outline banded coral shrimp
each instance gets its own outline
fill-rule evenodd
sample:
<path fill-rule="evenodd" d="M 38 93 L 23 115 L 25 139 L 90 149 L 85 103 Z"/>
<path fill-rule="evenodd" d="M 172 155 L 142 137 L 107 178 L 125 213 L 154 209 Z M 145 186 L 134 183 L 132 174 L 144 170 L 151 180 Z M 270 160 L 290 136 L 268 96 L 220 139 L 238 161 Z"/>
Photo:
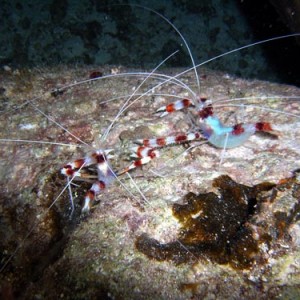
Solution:
<path fill-rule="evenodd" d="M 66 273 L 79 298 L 86 282 L 94 282 L 102 293 L 115 291 L 116 286 L 137 288 L 136 279 L 145 271 L 138 263 L 146 261 L 145 257 L 136 253 L 133 247 L 134 233 L 142 231 L 154 232 L 153 236 L 161 240 L 168 241 L 175 237 L 174 230 L 179 227 L 172 217 L 165 201 L 177 201 L 189 191 L 199 192 L 199 186 L 209 189 L 212 178 L 221 173 L 228 173 L 240 182 L 251 185 L 264 180 L 277 180 L 288 176 L 290 171 L 297 168 L 297 140 L 292 140 L 298 133 L 297 120 L 290 123 L 290 115 L 266 110 L 261 110 L 257 120 L 265 119 L 272 123 L 276 123 L 273 118 L 285 124 L 281 128 L 286 128 L 284 136 L 277 140 L 254 137 L 248 143 L 237 150 L 226 151 L 226 157 L 219 170 L 220 150 L 204 145 L 188 153 L 181 146 L 161 149 L 161 157 L 141 170 L 136 170 L 135 182 L 146 198 L 150 200 L 152 205 L 143 202 L 144 214 L 141 210 L 118 184 L 111 185 L 100 204 L 83 226 L 76 230 L 77 234 L 72 236 L 71 247 L 66 249 L 63 259 L 56 264 L 53 271 L 47 269 L 45 277 L 54 276 L 53 284 L 63 279 Z M 119 111 L 120 102 L 99 103 L 100 98 L 109 99 L 123 95 L 126 88 L 139 86 L 141 73 L 137 78 L 128 75 L 124 78 L 115 75 L 110 80 L 117 80 L 117 83 L 100 79 L 80 83 L 61 92 L 45 94 L 31 105 L 22 106 L 22 115 L 2 114 L 3 128 L 11 129 L 4 138 L 37 141 L 37 136 L 60 142 L 74 142 L 76 137 L 91 144 L 95 132 L 104 132 Z M 63 165 L 71 160 L 84 156 L 87 151 L 81 150 L 74 155 L 74 145 L 69 151 L 54 144 L 41 144 L 41 150 L 25 143 L 21 146 L 17 144 L 4 144 L 1 163 L 5 164 L 4 173 L 4 185 L 6 189 L 1 192 L 7 200 L 16 199 L 18 204 L 8 201 L 8 205 L 17 205 L 10 211 L 6 211 L 8 217 L 18 219 L 18 215 L 23 212 L 30 216 L 28 207 L 33 208 L 30 200 L 35 199 L 42 203 L 47 198 L 46 208 L 56 196 L 57 189 L 66 185 L 59 182 L 59 178 L 54 176 Z M 118 139 L 122 139 L 123 145 L 139 137 L 144 138 L 166 135 L 191 128 L 183 111 L 160 120 L 154 113 L 161 106 L 169 103 L 168 95 L 179 99 L 187 97 L 185 89 L 171 80 L 166 84 L 157 87 L 150 98 L 144 96 L 129 110 L 121 116 L 105 142 L 109 148 L 117 143 Z M 207 78 L 202 85 L 201 90 L 212 99 L 224 98 L 224 94 L 239 94 L 239 91 L 230 90 L 232 84 L 242 90 L 244 95 L 263 95 L 276 110 L 281 109 L 291 113 L 297 112 L 298 101 L 284 99 L 284 102 L 278 102 L 277 95 L 289 97 L 298 96 L 298 89 L 291 87 L 284 87 L 284 92 L 275 85 L 265 83 L 257 87 L 255 82 L 237 80 L 232 83 L 229 77 L 205 70 Z M 167 279 L 162 283 L 168 286 L 178 282 L 179 268 L 166 264 L 158 266 L 153 263 L 153 267 L 147 267 L 147 276 L 133 293 L 141 296 L 141 290 L 150 284 L 151 274 L 157 278 L 152 281 L 153 290 L 161 288 L 161 278 Z M 59 214 L 49 220 L 41 221 L 35 230 L 40 230 L 45 238 L 59 228 L 57 221 Z M 49 77 L 50 71 L 47 76 L 35 75 L 35 88 L 47 85 L 57 87 L 58 80 Z M 179 282 L 193 281 L 193 276 L 200 280 L 199 270 L 193 275 L 189 266 L 179 267 L 182 272 Z M 85 71 L 56 71 L 51 75 L 60 74 L 59 78 L 71 82 L 68 76 L 73 75 L 77 81 Z M 43 251 L 49 244 L 37 247 L 31 243 L 27 247 L 23 245 L 23 254 L 30 255 L 38 251 L 49 254 Z M 123 146 L 115 146 L 115 152 L 119 153 L 115 167 L 121 168 L 130 164 L 122 158 Z M 153 75 L 148 78 L 139 93 L 143 94 L 154 89 L 151 80 L 157 80 Z M 255 98 L 252 104 L 243 106 L 245 116 L 253 122 L 254 117 L 251 111 L 255 109 Z M 231 113 L 225 100 L 218 115 L 223 120 Z M 192 88 L 194 80 L 186 73 L 180 80 Z M 158 277 L 156 271 L 167 266 L 170 277 Z M 13 130 L 7 125 L 14 118 L 17 130 Z M 82 271 L 77 280 L 73 277 L 79 265 Z M 285 170 L 275 164 L 281 159 L 285 166 Z M 284 147 L 288 147 L 289 158 L 282 152 Z M 132 193 L 140 196 L 132 182 Z M 207 274 L 207 265 L 199 266 L 203 272 Z M 74 133 L 74 137 L 67 136 L 66 128 Z M 81 98 L 89 98 L 88 103 L 82 103 Z M 15 111 L 14 104 L 5 111 Z M 37 112 L 36 108 L 46 113 L 47 117 Z M 35 98 L 29 95 L 23 95 L 22 99 Z M 82 187 L 75 191 L 83 196 Z M 28 157 L 32 158 L 29 164 L 24 164 Z M 67 193 L 63 200 L 68 203 L 69 198 Z M 183 298 L 177 288 L 175 294 Z M 57 127 L 53 120 L 59 123 L 63 127 Z M 20 202 L 26 199 L 24 209 Z M 276 89 L 276 97 L 268 98 L 269 94 L 273 96 Z M 241 164 L 247 172 L 240 171 Z M 13 181 L 6 179 L 10 173 Z M 31 89 L 22 92 L 32 94 Z M 45 284 L 49 284 L 48 279 L 43 279 Z M 34 276 L 41 274 L 38 269 Z M 104 120 L 102 126 L 98 119 Z M 227 272 L 222 269 L 216 273 Z M 112 273 L 106 278 L 108 270 Z M 266 153 L 272 157 L 266 159 Z M 56 208 L 50 211 L 56 214 Z M 57 288 L 63 294 L 65 290 Z M 32 182 L 37 184 L 32 189 Z M 43 239 L 39 235 L 38 242 Z M 268 169 L 262 167 L 268 164 Z M 99 106 L 103 115 L 99 113 Z"/>

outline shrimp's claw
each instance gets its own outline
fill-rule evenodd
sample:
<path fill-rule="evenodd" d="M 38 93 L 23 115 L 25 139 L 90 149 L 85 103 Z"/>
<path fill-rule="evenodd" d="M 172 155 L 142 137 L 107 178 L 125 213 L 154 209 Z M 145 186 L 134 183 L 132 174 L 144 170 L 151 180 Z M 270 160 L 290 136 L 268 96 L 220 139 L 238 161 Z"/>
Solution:
<path fill-rule="evenodd" d="M 119 176 L 129 172 L 130 171 L 138 167 L 140 167 L 145 164 L 149 163 L 155 156 L 151 157 L 149 156 L 147 156 L 135 161 L 130 165 L 124 169 L 117 173 L 117 176 Z"/>
<path fill-rule="evenodd" d="M 148 163 L 153 159 L 160 156 L 158 150 L 150 147 L 140 146 L 136 146 L 138 147 L 133 147 L 131 150 L 134 152 L 131 155 L 131 157 L 139 158 L 138 159 L 132 162 L 129 166 L 117 173 L 117 177 L 118 176 L 122 175 L 136 168 Z"/>
<path fill-rule="evenodd" d="M 177 101 L 161 107 L 156 110 L 156 113 L 163 113 L 159 116 L 162 117 L 163 117 L 175 111 L 181 110 L 182 109 L 187 108 L 194 105 L 191 100 L 187 99 L 183 99 Z"/>

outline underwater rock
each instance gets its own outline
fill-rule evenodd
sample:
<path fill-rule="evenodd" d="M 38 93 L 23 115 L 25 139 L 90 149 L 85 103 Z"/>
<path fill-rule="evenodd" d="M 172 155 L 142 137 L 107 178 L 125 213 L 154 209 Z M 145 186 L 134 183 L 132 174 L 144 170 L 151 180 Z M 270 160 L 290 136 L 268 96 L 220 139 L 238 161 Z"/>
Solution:
<path fill-rule="evenodd" d="M 87 143 L 97 145 L 98 139 L 119 111 L 120 101 L 100 102 L 129 93 L 142 82 L 140 78 L 128 77 L 105 80 L 103 76 L 117 71 L 115 67 L 101 67 L 104 75 L 95 81 L 60 92 L 60 87 L 89 77 L 95 66 L 80 68 L 57 67 L 52 69 L 0 71 L 3 93 L 1 100 L 2 113 L 0 117 L 1 138 L 24 139 L 49 142 L 72 143 L 72 148 L 50 144 L 2 143 L 0 150 L 0 184 L 2 188 L 0 200 L 1 218 L 1 264 L 21 245 L 1 274 L 1 292 L 25 299 L 40 298 L 49 299 L 57 297 L 77 299 L 87 298 L 158 299 L 177 299 L 215 297 L 249 299 L 294 294 L 298 291 L 300 255 L 299 228 L 299 182 L 296 176 L 291 177 L 291 171 L 300 168 L 299 153 L 299 120 L 287 120 L 287 116 L 244 106 L 243 112 L 223 106 L 217 112 L 220 119 L 235 122 L 241 113 L 245 122 L 264 120 L 279 125 L 282 134 L 276 139 L 257 134 L 241 147 L 226 151 L 220 164 L 221 151 L 203 143 L 186 153 L 186 145 L 161 149 L 161 157 L 131 174 L 145 198 L 141 196 L 127 176 L 122 178 L 132 195 L 116 182 L 103 194 L 89 216 L 79 219 L 80 203 L 91 183 L 75 182 L 80 187 L 72 186 L 76 208 L 75 215 L 69 224 L 69 196 L 67 191 L 48 212 L 48 207 L 60 193 L 65 183 L 59 173 L 62 166 L 68 162 L 85 155 L 86 149 L 76 147 L 78 141 L 37 111 L 33 106 L 25 105 L 26 100 L 32 99 L 46 91 L 53 90 L 32 103 Z M 253 203 L 249 208 L 245 199 L 241 204 L 242 210 L 232 210 L 232 220 L 239 217 L 245 231 L 236 232 L 236 225 L 223 222 L 213 224 L 213 231 L 226 225 L 230 228 L 224 236 L 219 235 L 214 239 L 224 246 L 227 240 L 239 240 L 241 245 L 251 246 L 243 236 L 251 235 L 255 243 L 246 261 L 234 258 L 241 254 L 242 248 L 232 246 L 230 255 L 225 250 L 224 261 L 206 252 L 204 260 L 192 251 L 196 257 L 178 265 L 171 260 L 161 261 L 150 259 L 135 248 L 136 240 L 144 233 L 164 245 L 179 240 L 185 243 L 192 241 L 190 230 L 180 232 L 181 225 L 173 215 L 171 207 L 189 193 L 190 201 L 194 202 L 200 194 L 209 194 L 217 204 L 211 182 L 222 174 L 228 174 L 235 182 L 231 188 L 238 191 L 258 186 L 263 182 L 273 182 L 277 185 L 269 191 L 257 191 L 257 206 Z M 166 118 L 159 118 L 152 113 L 168 100 L 154 94 L 132 106 L 115 126 L 102 148 L 115 147 L 116 157 L 122 157 L 127 140 L 139 134 L 158 136 L 190 128 L 190 121 L 185 111 Z M 289 86 L 232 78 L 225 74 L 204 69 L 200 72 L 205 75 L 201 88 L 212 99 L 234 98 L 255 96 L 254 104 L 259 105 L 265 95 L 300 96 L 299 89 Z M 294 113 L 299 113 L 299 102 L 280 102 L 275 97 L 270 103 L 271 109 Z M 179 86 L 167 85 L 157 89 L 156 94 L 175 94 L 180 97 L 185 97 Z M 128 158 L 112 160 L 113 167 L 119 169 L 128 164 Z M 193 74 L 187 74 L 181 79 L 194 87 Z M 213 240 L 205 231 L 209 223 L 203 223 L 203 235 Z M 176 74 L 182 70 L 168 69 L 167 74 Z M 227 201 L 214 205 L 222 210 Z M 144 89 L 152 88 L 151 82 L 146 82 Z M 182 246 L 178 244 L 178 253 L 182 254 Z M 34 234 L 28 234 L 34 224 Z M 214 212 L 210 215 L 218 216 L 219 212 Z M 133 71 L 119 68 L 118 71 Z"/>

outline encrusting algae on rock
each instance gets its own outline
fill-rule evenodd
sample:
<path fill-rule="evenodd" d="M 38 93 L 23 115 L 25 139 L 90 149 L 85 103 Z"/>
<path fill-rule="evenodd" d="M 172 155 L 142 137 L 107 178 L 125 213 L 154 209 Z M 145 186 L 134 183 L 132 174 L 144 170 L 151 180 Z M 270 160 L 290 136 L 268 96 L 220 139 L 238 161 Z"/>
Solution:
<path fill-rule="evenodd" d="M 299 196 L 300 186 L 295 176 L 286 180 L 279 184 L 263 183 L 250 187 L 236 183 L 228 176 L 223 175 L 213 180 L 213 187 L 217 188 L 218 194 L 212 192 L 198 195 L 190 192 L 183 200 L 184 204 L 173 204 L 173 214 L 179 221 L 181 225 L 177 240 L 164 244 L 143 234 L 137 238 L 136 245 L 137 249 L 149 257 L 160 261 L 171 260 L 178 264 L 186 262 L 194 262 L 200 259 L 207 259 L 220 264 L 228 264 L 237 269 L 249 268 L 255 265 L 267 263 L 268 254 L 277 243 L 281 240 L 285 243 L 289 242 L 288 232 L 290 227 L 299 220 L 300 212 Z M 280 192 L 284 189 L 291 189 L 295 202 L 291 208 L 289 214 L 284 213 L 279 210 L 280 204 Z"/>
<path fill-rule="evenodd" d="M 236 267 L 250 267 L 253 262 L 253 257 L 258 251 L 259 243 L 266 242 L 260 237 L 259 242 L 252 237 L 253 233 L 251 227 L 251 219 L 259 208 L 259 204 L 257 200 L 261 192 L 265 192 L 270 190 L 276 185 L 268 183 L 264 183 L 251 187 L 239 184 L 234 181 L 228 176 L 223 175 L 213 180 L 213 187 L 218 189 L 219 195 L 212 192 L 198 195 L 190 192 L 183 200 L 184 204 L 173 204 L 173 214 L 179 220 L 181 227 L 178 237 L 178 240 L 167 244 L 161 244 L 144 236 L 139 237 L 136 243 L 136 248 L 148 256 L 160 260 L 170 259 L 177 263 L 187 262 L 199 258 L 208 258 L 215 262 L 222 264 L 229 263 Z"/>

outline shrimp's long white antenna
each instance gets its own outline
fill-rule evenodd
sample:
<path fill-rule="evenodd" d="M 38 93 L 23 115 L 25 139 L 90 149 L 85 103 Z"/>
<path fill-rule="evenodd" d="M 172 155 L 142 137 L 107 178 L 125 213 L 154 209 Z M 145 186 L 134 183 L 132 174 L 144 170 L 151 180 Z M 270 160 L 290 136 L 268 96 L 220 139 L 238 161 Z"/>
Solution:
<path fill-rule="evenodd" d="M 70 144 L 54 142 L 42 141 L 34 140 L 16 139 L 10 139 L 0 138 L 0 143 L 3 142 L 10 142 L 21 143 L 38 144 L 54 145 L 66 147 L 71 147 L 71 148 L 75 147 L 80 148 L 78 147 L 82 147 L 82 145 Z"/>
<path fill-rule="evenodd" d="M 295 114 L 287 112 L 282 111 L 277 109 L 274 109 L 263 106 L 248 104 L 243 104 L 243 107 L 246 107 L 257 108 L 261 110 L 272 112 L 285 115 L 288 116 L 299 118 L 300 118 L 300 115 Z M 214 107 L 241 107 L 241 105 L 235 104 L 231 104 L 227 105 L 217 105 Z"/>
<path fill-rule="evenodd" d="M 300 36 L 300 33 L 295 33 L 293 34 L 285 35 L 277 37 L 270 38 L 265 40 L 256 42 L 240 47 L 234 49 L 221 54 L 214 57 L 196 65 L 195 68 L 197 68 L 210 62 L 220 58 L 239 51 L 258 45 L 266 43 L 272 41 L 283 39 L 287 38 Z M 174 76 L 176 78 L 194 69 L 194 67 L 192 67 Z"/>
<path fill-rule="evenodd" d="M 198 94 L 200 94 L 200 82 L 199 77 L 197 71 L 197 67 L 195 63 L 194 59 L 189 46 L 186 40 L 182 34 L 174 24 L 167 18 L 163 15 L 156 11 L 150 8 L 140 5 L 134 4 L 129 5 L 133 7 L 138 7 L 149 11 L 156 14 L 169 24 L 178 34 L 182 40 L 189 54 L 192 64 L 192 68 L 194 71 L 197 84 L 198 88 Z"/>
<path fill-rule="evenodd" d="M 242 105 L 240 104 L 231 104 L 231 102 L 237 102 L 241 101 L 241 102 L 245 101 L 261 99 L 264 100 L 271 99 L 286 99 L 286 101 L 292 100 L 296 100 L 300 101 L 300 95 L 298 96 L 290 96 L 279 95 L 275 96 L 265 96 L 259 97 L 261 96 L 242 97 L 229 99 L 224 99 L 214 100 L 213 103 L 214 107 L 239 107 Z M 281 114 L 294 117 L 300 117 L 299 115 L 291 113 L 286 112 L 282 110 L 274 109 L 268 107 L 255 105 L 256 104 L 246 104 L 242 103 L 243 107 L 247 107 L 258 108 L 262 110 L 273 112 L 280 114 Z M 230 103 L 228 104 L 222 104 L 224 103 Z"/>
<path fill-rule="evenodd" d="M 189 92 L 194 96 L 196 95 L 189 86 L 177 78 L 165 74 L 157 73 L 153 71 L 151 73 L 147 72 L 128 72 L 115 74 L 111 74 L 105 75 L 101 77 L 83 80 L 68 84 L 59 88 L 56 88 L 50 91 L 46 92 L 41 95 L 29 100 L 24 101 L 23 103 L 16 107 L 14 107 L 5 111 L 0 111 L 0 115 L 2 115 L 22 108 L 27 105 L 31 103 L 32 104 L 36 101 L 40 99 L 45 95 L 53 92 L 58 90 L 60 91 L 64 91 L 71 88 L 85 84 L 102 80 L 119 77 L 125 77 L 132 76 L 137 77 L 144 76 L 148 78 L 152 78 L 160 80 L 164 83 L 167 79 L 167 82 L 171 82 L 185 89 Z M 112 99 L 100 102 L 100 104 L 109 102 L 114 100 Z M 143 96 L 148 93 L 144 93 Z"/>
<path fill-rule="evenodd" d="M 64 127 L 59 123 L 51 117 L 50 116 L 46 114 L 37 107 L 30 101 L 29 100 L 29 104 L 36 110 L 41 114 L 46 117 L 49 121 L 53 123 L 62 129 L 78 141 L 86 146 L 90 148 L 93 148 L 90 145 L 83 141 L 72 133 L 66 128 Z"/>
<path fill-rule="evenodd" d="M 128 171 L 126 174 L 132 182 L 135 187 L 144 200 L 148 205 L 152 206 L 150 202 L 148 201 L 146 197 L 140 189 L 132 177 Z"/>
<path fill-rule="evenodd" d="M 69 195 L 71 206 L 71 212 L 69 218 L 71 219 L 74 212 L 75 207 L 74 204 L 73 196 L 70 182 L 70 178 L 68 176 L 67 178 L 67 182 Z"/>
<path fill-rule="evenodd" d="M 135 102 L 139 99 L 141 98 L 141 96 L 134 100 L 131 104 L 127 105 L 127 104 L 132 98 L 139 89 L 152 74 L 163 64 L 169 59 L 173 56 L 179 51 L 177 50 L 171 54 L 157 65 L 153 70 L 153 71 L 149 73 L 147 77 L 142 81 L 135 91 L 125 102 L 117 114 L 114 119 L 109 126 L 103 136 L 103 140 L 105 140 L 107 137 L 112 127 L 117 120 L 123 112 L 127 109 Z"/>
<path fill-rule="evenodd" d="M 281 95 L 278 95 L 274 96 L 255 96 L 243 97 L 233 98 L 227 99 L 229 98 L 223 99 L 217 99 L 213 100 L 213 105 L 221 103 L 229 102 L 242 101 L 255 100 L 259 98 L 263 99 L 261 100 L 272 99 L 284 99 L 282 98 L 289 100 L 300 100 L 300 95 L 298 96 L 289 96 Z"/>
<path fill-rule="evenodd" d="M 261 41 L 250 44 L 237 48 L 234 49 L 219 55 L 205 61 L 196 65 L 195 68 L 197 68 L 206 64 L 210 62 L 238 51 L 252 47 L 257 45 L 266 43 L 272 41 L 293 37 L 300 36 L 300 33 L 294 33 L 296 34 L 292 34 L 276 37 L 275 37 Z M 167 83 L 195 69 L 192 67 L 173 76 L 158 84 L 151 89 L 154 89 Z M 143 93 L 143 96 L 146 95 L 150 93 L 150 91 Z"/>
<path fill-rule="evenodd" d="M 219 164 L 219 168 L 220 168 L 224 160 L 225 154 L 226 154 L 226 150 L 228 142 L 229 133 L 226 133 L 226 136 L 223 148 L 222 150 L 220 159 Z"/>

